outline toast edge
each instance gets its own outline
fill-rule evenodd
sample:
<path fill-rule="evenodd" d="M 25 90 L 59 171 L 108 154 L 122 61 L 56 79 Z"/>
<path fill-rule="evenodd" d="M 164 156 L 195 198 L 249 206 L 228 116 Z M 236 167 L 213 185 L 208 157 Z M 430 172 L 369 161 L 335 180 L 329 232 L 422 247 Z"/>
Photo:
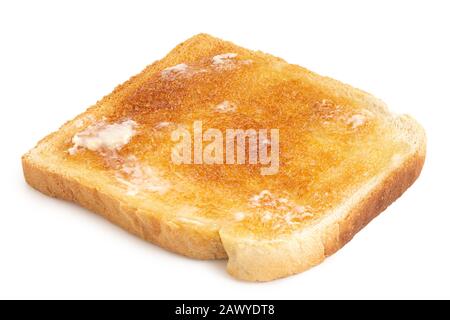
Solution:
<path fill-rule="evenodd" d="M 28 152 L 22 158 L 22 163 L 25 180 L 30 186 L 44 194 L 56 198 L 76 203 L 100 215 L 129 232 L 147 241 L 170 251 L 192 258 L 205 260 L 210 259 L 226 259 L 227 257 L 222 245 L 217 231 L 200 229 L 184 224 L 178 224 L 153 213 L 135 208 L 95 188 L 83 184 L 63 174 L 55 172 L 33 160 Z"/>
<path fill-rule="evenodd" d="M 358 232 L 383 211 L 409 188 L 419 176 L 424 163 L 426 151 L 426 139 L 424 129 L 411 117 L 403 117 L 403 124 L 418 137 L 416 150 L 396 169 L 388 175 L 347 213 L 344 219 L 335 221 L 331 224 L 323 223 L 310 232 L 303 232 L 299 238 L 291 239 L 286 248 L 251 246 L 238 239 L 228 238 L 225 227 L 219 231 L 200 230 L 187 225 L 180 225 L 148 212 L 134 208 L 111 196 L 62 174 L 55 172 L 31 159 L 30 153 L 25 154 L 22 158 L 23 171 L 26 182 L 32 187 L 49 196 L 77 203 L 86 208 L 101 215 L 134 235 L 170 251 L 195 259 L 229 259 L 227 269 L 230 274 L 238 279 L 250 281 L 269 281 L 302 272 L 318 264 L 344 246 Z"/>
<path fill-rule="evenodd" d="M 239 279 L 249 281 L 269 281 L 300 273 L 320 263 L 347 244 L 355 235 L 405 192 L 415 181 L 419 177 L 425 160 L 426 150 L 426 137 L 424 129 L 411 117 L 403 115 L 398 118 L 403 130 L 410 138 L 414 137 L 416 146 L 414 152 L 407 156 L 401 164 L 385 176 L 345 211 L 343 215 L 334 216 L 331 220 L 323 219 L 316 225 L 303 231 L 296 235 L 289 238 L 285 241 L 272 243 L 269 241 L 264 244 L 250 240 L 235 238 L 228 233 L 226 228 L 220 230 L 221 241 L 229 258 L 227 268 L 228 272 L 233 276 Z"/>

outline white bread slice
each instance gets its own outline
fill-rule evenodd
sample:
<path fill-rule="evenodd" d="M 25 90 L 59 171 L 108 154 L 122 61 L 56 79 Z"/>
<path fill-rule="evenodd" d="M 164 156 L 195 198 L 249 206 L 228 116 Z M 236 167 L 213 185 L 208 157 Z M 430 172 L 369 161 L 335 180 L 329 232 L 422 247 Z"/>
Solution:
<path fill-rule="evenodd" d="M 205 259 L 229 259 L 228 271 L 237 278 L 255 281 L 267 281 L 304 271 L 338 250 L 372 219 L 403 193 L 419 175 L 424 161 L 426 140 L 424 130 L 411 117 L 391 115 L 381 101 L 366 93 L 266 54 L 250 51 L 202 33 L 179 45 L 162 60 L 156 62 L 122 85 L 85 112 L 45 138 L 22 159 L 25 178 L 30 185 L 45 194 L 77 203 L 99 214 L 132 233 L 169 250 L 194 258 Z M 195 120 L 203 120 L 215 128 L 280 128 L 281 161 L 279 175 L 262 176 L 252 166 L 201 166 L 179 167 L 170 163 L 170 131 L 161 128 L 171 123 L 189 125 Z M 129 119 L 136 121 L 138 134 L 125 141 L 113 158 L 82 147 L 74 151 L 73 137 L 99 122 L 117 124 Z M 141 181 L 122 175 L 117 179 L 118 169 L 131 156 L 135 159 L 131 165 L 150 166 L 157 172 L 152 179 L 160 178 L 165 183 L 156 182 L 156 188 L 141 188 Z M 197 70 L 188 76 L 166 80 L 162 78 L 172 67 L 181 65 L 181 72 L 187 67 Z M 211 108 L 218 103 L 230 100 L 238 105 L 238 112 L 215 114 Z M 248 199 L 264 192 L 276 205 L 254 207 L 247 204 Z M 278 202 L 286 194 L 292 207 L 307 207 L 308 214 L 294 215 Z M 228 53 L 234 53 L 232 62 L 223 69 L 217 70 L 213 58 Z M 130 184 L 137 188 L 137 192 L 130 192 Z"/>

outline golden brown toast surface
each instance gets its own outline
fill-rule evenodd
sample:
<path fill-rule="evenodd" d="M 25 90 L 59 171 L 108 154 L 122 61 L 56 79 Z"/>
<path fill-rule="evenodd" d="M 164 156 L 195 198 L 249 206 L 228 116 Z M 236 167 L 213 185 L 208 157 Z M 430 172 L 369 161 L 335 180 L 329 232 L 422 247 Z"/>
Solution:
<path fill-rule="evenodd" d="M 54 156 L 70 166 L 102 176 L 111 184 L 122 189 L 125 196 L 161 204 L 161 213 L 177 215 L 185 223 L 208 224 L 217 228 L 234 222 L 237 231 L 255 237 L 270 238 L 289 233 L 310 223 L 335 206 L 350 193 L 369 181 L 392 162 L 398 154 L 404 154 L 410 148 L 403 140 L 392 139 L 393 127 L 390 114 L 384 109 L 383 104 L 367 94 L 266 54 L 251 51 L 206 35 L 198 35 L 176 47 L 168 56 L 148 67 L 142 74 L 116 89 L 113 93 L 76 120 L 52 140 Z M 171 132 L 178 126 L 192 127 L 193 121 L 203 121 L 203 129 L 216 128 L 224 131 L 230 128 L 250 129 L 275 128 L 280 132 L 280 166 L 277 175 L 261 176 L 260 165 L 176 165 L 171 162 Z M 72 136 L 101 121 L 107 124 L 120 123 L 132 119 L 136 124 L 136 133 L 127 144 L 113 155 L 81 148 L 74 154 L 67 153 L 73 145 Z M 148 167 L 155 177 L 153 182 L 163 188 L 138 188 L 130 193 L 130 185 L 139 183 L 129 171 L 124 173 L 123 166 L 129 166 L 130 158 L 133 166 Z M 217 106 L 226 101 L 233 107 L 227 112 L 218 111 Z"/>

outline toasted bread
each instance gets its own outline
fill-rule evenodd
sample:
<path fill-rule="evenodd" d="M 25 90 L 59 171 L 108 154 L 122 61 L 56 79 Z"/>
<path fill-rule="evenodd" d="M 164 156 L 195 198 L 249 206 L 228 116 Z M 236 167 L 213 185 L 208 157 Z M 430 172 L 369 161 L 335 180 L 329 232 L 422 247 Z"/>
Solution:
<path fill-rule="evenodd" d="M 403 193 L 419 176 L 425 157 L 426 140 L 424 130 L 410 116 L 390 114 L 383 102 L 369 94 L 264 53 L 252 51 L 201 33 L 180 44 L 166 56 L 115 89 L 112 93 L 44 139 L 22 158 L 25 179 L 31 186 L 48 195 L 75 202 L 101 215 L 132 233 L 164 248 L 192 258 L 205 259 L 228 259 L 228 272 L 237 278 L 255 281 L 267 281 L 301 272 L 319 263 L 342 247 L 363 227 Z M 190 128 L 195 121 L 202 121 L 204 128 L 214 128 L 224 131 L 230 128 L 253 129 L 276 128 L 279 132 L 279 171 L 269 175 L 261 174 L 262 164 L 177 164 L 172 160 L 174 142 L 171 134 L 177 127 Z"/>

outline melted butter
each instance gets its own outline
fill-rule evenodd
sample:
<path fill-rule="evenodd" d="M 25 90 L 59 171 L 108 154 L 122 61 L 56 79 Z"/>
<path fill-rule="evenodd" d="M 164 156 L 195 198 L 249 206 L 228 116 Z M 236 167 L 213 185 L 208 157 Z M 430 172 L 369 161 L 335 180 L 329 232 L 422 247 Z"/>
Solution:
<path fill-rule="evenodd" d="M 394 156 L 405 151 L 406 144 L 390 139 L 389 116 L 365 103 L 357 91 L 352 97 L 346 92 L 335 92 L 328 87 L 327 81 L 300 67 L 289 65 L 278 59 L 247 51 L 227 43 L 222 43 L 192 61 L 178 63 L 189 65 L 189 70 L 203 70 L 188 77 L 175 77 L 169 81 L 162 81 L 160 72 L 155 72 L 136 90 L 118 102 L 114 113 L 109 116 L 109 121 L 113 122 L 128 118 L 134 119 L 140 126 L 139 134 L 119 151 L 122 156 L 133 155 L 144 165 L 148 164 L 164 173 L 168 183 L 171 187 L 161 200 L 169 204 L 195 204 L 199 209 L 196 215 L 224 223 L 237 222 L 240 231 L 273 235 L 288 233 L 318 217 L 327 210 L 336 206 L 345 195 L 375 176 L 388 165 Z M 161 123 L 174 123 L 189 126 L 196 120 L 203 120 L 203 128 L 215 128 L 224 131 L 228 128 L 276 128 L 280 130 L 280 172 L 273 176 L 261 176 L 259 165 L 175 165 L 170 162 L 170 154 L 173 143 L 170 139 L 170 130 L 161 130 Z M 266 189 L 277 199 L 288 199 L 283 207 L 283 200 L 274 207 L 251 206 L 251 198 Z M 225 52 L 236 52 L 237 56 L 231 58 L 234 68 L 218 69 L 213 66 L 213 58 Z M 89 165 L 114 173 L 110 166 L 94 154 L 84 154 L 82 160 Z M 213 107 L 222 101 L 231 101 L 240 107 L 233 112 L 215 112 Z"/>

